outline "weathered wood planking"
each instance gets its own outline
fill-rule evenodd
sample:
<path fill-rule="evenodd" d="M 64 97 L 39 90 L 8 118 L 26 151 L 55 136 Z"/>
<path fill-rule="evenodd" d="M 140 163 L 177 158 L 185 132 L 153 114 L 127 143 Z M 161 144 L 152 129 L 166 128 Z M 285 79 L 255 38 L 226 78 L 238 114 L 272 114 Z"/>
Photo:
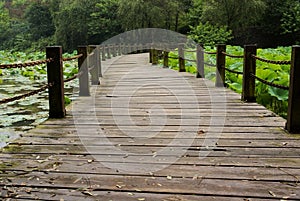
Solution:
<path fill-rule="evenodd" d="M 26 133 L 2 150 L 1 156 L 0 177 L 1 199 L 6 200 L 73 200 L 155 201 L 238 200 L 300 200 L 299 180 L 300 176 L 300 139 L 298 135 L 290 135 L 282 130 L 286 121 L 256 103 L 249 104 L 239 101 L 240 96 L 228 90 L 214 88 L 212 83 L 206 80 L 198 79 L 187 73 L 177 74 L 170 70 L 147 64 L 148 54 L 122 56 L 104 62 L 104 76 L 99 87 L 92 88 L 93 97 L 79 97 L 68 109 L 66 119 L 51 119 L 34 129 Z M 152 167 L 166 167 L 153 172 L 147 171 Z M 170 151 L 159 153 L 164 147 L 168 147 Z M 215 117 L 221 120 L 211 126 Z M 124 152 L 115 151 L 109 147 L 116 147 Z M 123 167 L 130 167 L 132 171 L 126 171 Z M 221 98 L 222 93 L 226 95 L 226 99 Z M 208 154 L 201 158 L 200 153 Z M 168 158 L 175 159 L 171 164 Z M 218 100 L 212 100 L 215 95 Z M 210 143 L 206 147 L 208 139 Z M 175 150 L 183 150 L 182 153 Z M 145 171 L 141 172 L 142 167 Z"/>

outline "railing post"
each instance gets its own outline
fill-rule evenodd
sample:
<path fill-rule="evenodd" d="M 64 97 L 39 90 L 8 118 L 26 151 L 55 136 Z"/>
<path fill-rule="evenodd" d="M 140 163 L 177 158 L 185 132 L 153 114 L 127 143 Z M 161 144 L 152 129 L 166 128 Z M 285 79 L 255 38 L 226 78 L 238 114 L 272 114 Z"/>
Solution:
<path fill-rule="evenodd" d="M 154 65 L 158 65 L 158 50 L 157 49 L 153 49 L 152 58 L 152 64 Z"/>
<path fill-rule="evenodd" d="M 116 57 L 117 55 L 116 45 L 114 43 L 112 46 L 112 53 L 113 57 Z"/>
<path fill-rule="evenodd" d="M 122 54 L 124 55 L 128 54 L 126 52 L 126 44 L 124 42 L 122 45 Z"/>
<path fill-rule="evenodd" d="M 288 103 L 288 108 L 287 119 L 286 128 L 289 133 L 299 133 L 300 131 L 300 78 L 299 80 L 300 73 L 300 46 L 293 46 L 292 49 L 291 63 L 290 76 L 289 96 Z"/>
<path fill-rule="evenodd" d="M 95 50 L 96 58 L 96 62 L 98 66 L 98 77 L 102 77 L 103 76 L 102 73 L 102 69 L 101 54 L 100 56 L 101 51 L 101 47 L 98 45 L 97 45 Z M 99 83 L 100 85 L 100 80 Z"/>
<path fill-rule="evenodd" d="M 222 44 L 219 45 L 218 46 L 217 44 L 216 66 L 217 64 L 216 75 L 216 81 L 215 86 L 218 87 L 225 87 L 225 74 L 226 56 L 221 52 L 226 52 L 226 45 Z"/>
<path fill-rule="evenodd" d="M 184 44 L 180 44 L 178 47 L 178 53 L 179 59 L 178 57 L 179 61 L 179 72 L 186 72 L 185 65 L 185 61 L 184 56 L 185 58 L 184 53 Z"/>
<path fill-rule="evenodd" d="M 102 61 L 106 61 L 106 52 L 105 45 L 101 45 Z"/>
<path fill-rule="evenodd" d="M 255 91 L 255 78 L 252 76 L 256 74 L 256 59 L 251 55 L 256 55 L 257 53 L 257 46 L 255 45 L 247 45 L 245 46 L 244 47 L 244 57 L 243 76 L 242 96 L 242 101 L 249 102 L 256 102 Z"/>
<path fill-rule="evenodd" d="M 151 44 L 149 45 L 150 49 L 150 56 L 149 54 L 150 58 L 150 63 L 153 63 L 154 53 L 155 47 L 154 49 L 154 44 Z"/>
<path fill-rule="evenodd" d="M 129 53 L 132 54 L 134 53 L 134 48 L 133 44 L 130 44 L 129 47 Z"/>
<path fill-rule="evenodd" d="M 106 48 L 107 52 L 107 59 L 111 59 L 111 46 L 109 45 L 106 46 L 107 50 Z"/>
<path fill-rule="evenodd" d="M 121 47 L 122 47 L 120 43 L 118 46 L 118 55 L 121 56 L 122 55 L 122 51 Z"/>
<path fill-rule="evenodd" d="M 88 68 L 92 68 L 91 71 L 91 79 L 92 85 L 100 85 L 99 76 L 99 71 L 98 73 L 99 65 L 99 58 L 97 48 L 98 47 L 94 45 L 90 45 L 89 47 L 88 45 L 88 53 L 91 54 L 88 58 Z"/>
<path fill-rule="evenodd" d="M 46 50 L 46 58 L 48 59 L 52 58 L 54 60 L 51 62 L 47 63 L 47 74 L 48 84 L 52 86 L 48 89 L 49 96 L 49 117 L 52 118 L 61 118 L 65 117 L 66 114 L 64 100 L 64 89 L 63 70 L 62 49 L 63 48 L 59 46 L 56 46 L 52 47 L 47 47 Z"/>
<path fill-rule="evenodd" d="M 151 46 L 149 53 L 149 63 L 153 63 L 153 54 L 154 48 L 153 50 Z"/>
<path fill-rule="evenodd" d="M 87 61 L 87 47 L 85 46 L 82 46 L 78 47 L 78 54 L 82 54 L 83 56 L 78 59 L 79 74 L 80 72 L 81 74 L 79 77 L 79 96 L 90 96 L 89 83 L 89 75 Z"/>
<path fill-rule="evenodd" d="M 205 78 L 204 65 L 204 54 L 203 47 L 199 44 L 197 44 L 197 49 L 196 53 L 197 57 L 197 76 L 195 77 L 200 78 Z"/>
<path fill-rule="evenodd" d="M 164 68 L 168 68 L 169 66 L 169 51 L 165 50 L 163 53 L 163 58 L 164 62 L 163 66 Z"/>

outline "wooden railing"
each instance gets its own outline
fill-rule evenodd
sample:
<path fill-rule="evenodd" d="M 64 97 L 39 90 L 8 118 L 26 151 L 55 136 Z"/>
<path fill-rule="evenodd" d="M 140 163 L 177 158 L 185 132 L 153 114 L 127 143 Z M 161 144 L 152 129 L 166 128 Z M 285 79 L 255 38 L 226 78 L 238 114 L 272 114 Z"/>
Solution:
<path fill-rule="evenodd" d="M 197 78 L 205 78 L 204 68 L 205 64 L 204 58 L 204 54 L 209 54 L 216 55 L 216 76 L 215 87 L 225 87 L 225 72 L 228 71 L 234 73 L 243 75 L 243 80 L 241 100 L 245 102 L 256 102 L 255 87 L 256 86 L 255 81 L 257 80 L 267 85 L 285 90 L 289 90 L 289 94 L 286 129 L 289 133 L 300 133 L 300 57 L 300 46 L 293 46 L 292 48 L 291 61 L 274 61 L 261 58 L 257 56 L 257 45 L 245 45 L 243 55 L 231 55 L 226 52 L 226 45 L 217 45 L 217 52 L 206 52 L 199 44 L 196 50 L 184 50 L 184 44 L 179 44 L 176 48 L 178 52 L 178 57 L 171 59 L 178 59 L 179 68 L 179 72 L 185 72 L 185 61 L 195 62 L 197 67 Z M 256 62 L 257 60 L 268 63 L 283 65 L 290 65 L 290 86 L 285 86 L 279 85 L 262 79 L 256 76 Z M 238 58 L 243 59 L 243 73 L 226 68 L 226 57 Z M 157 64 L 158 60 L 159 50 L 155 49 L 151 49 L 150 56 L 152 64 Z M 168 68 L 169 59 L 172 57 L 168 57 L 170 50 L 166 50 L 161 52 L 163 56 L 163 65 Z M 190 60 L 185 58 L 185 52 L 196 52 L 196 60 Z M 207 65 L 214 66 L 214 64 L 209 64 Z"/>
<path fill-rule="evenodd" d="M 293 46 L 291 61 L 270 61 L 256 56 L 257 47 L 254 45 L 247 45 L 245 46 L 243 55 L 231 55 L 226 52 L 226 45 L 217 45 L 217 52 L 205 52 L 201 46 L 197 45 L 196 49 L 192 50 L 190 49 L 186 50 L 183 44 L 174 45 L 163 46 L 159 48 L 154 47 L 152 44 L 140 45 L 114 44 L 116 45 L 98 45 L 82 46 L 78 47 L 78 55 L 72 58 L 62 58 L 62 47 L 58 46 L 46 48 L 46 59 L 43 61 L 35 61 L 22 64 L 12 64 L 0 65 L 0 69 L 11 68 L 19 68 L 43 64 L 47 64 L 48 83 L 40 89 L 12 98 L 0 100 L 0 104 L 4 104 L 9 102 L 18 100 L 39 93 L 48 89 L 49 95 L 49 118 L 63 118 L 66 114 L 64 102 L 64 83 L 79 78 L 79 96 L 90 96 L 90 80 L 92 85 L 100 85 L 99 77 L 103 74 L 101 61 L 120 55 L 135 52 L 139 50 L 150 50 L 150 62 L 155 65 L 158 64 L 158 57 L 163 58 L 163 65 L 168 68 L 170 56 L 169 55 L 170 51 L 178 48 L 178 60 L 180 72 L 185 72 L 185 65 L 186 61 L 195 62 L 197 67 L 197 78 L 205 78 L 204 65 L 205 67 L 204 54 L 216 54 L 216 87 L 225 87 L 225 72 L 227 71 L 243 75 L 243 80 L 242 101 L 249 102 L 256 102 L 255 91 L 255 79 L 271 86 L 289 90 L 289 102 L 286 129 L 291 133 L 300 133 L 300 79 L 300 47 L 298 46 Z M 282 86 L 271 83 L 256 77 L 256 60 L 279 64 L 287 64 L 291 65 L 290 76 L 290 83 L 289 87 Z M 63 61 L 67 61 L 72 59 L 78 59 L 79 73 L 70 78 L 64 80 L 63 75 Z M 244 63 L 243 72 L 237 72 L 226 68 L 226 56 L 243 59 Z M 196 60 L 185 58 L 185 52 L 196 52 Z"/>
<path fill-rule="evenodd" d="M 47 90 L 48 88 L 49 100 L 49 118 L 62 118 L 66 115 L 64 95 L 64 83 L 72 81 L 78 78 L 79 80 L 79 96 L 90 96 L 90 85 L 99 85 L 100 81 L 99 79 L 102 75 L 102 71 L 101 62 L 116 56 L 129 53 L 134 49 L 131 45 L 117 44 L 119 45 L 98 45 L 82 46 L 78 47 L 78 55 L 70 58 L 63 58 L 62 53 L 62 47 L 60 46 L 46 47 L 46 60 L 33 61 L 25 63 L 5 64 L 0 65 L 0 69 L 23 68 L 29 68 L 38 65 L 47 65 L 47 83 L 39 89 L 20 95 L 13 97 L 0 100 L 0 104 L 4 104 L 15 101 L 19 101 L 22 99 L 38 94 Z M 79 73 L 70 78 L 64 79 L 63 74 L 63 67 L 64 61 L 76 60 L 77 58 L 78 60 Z"/>
<path fill-rule="evenodd" d="M 90 96 L 90 85 L 100 85 L 100 77 L 102 77 L 102 61 L 106 61 L 108 59 L 125 54 L 131 53 L 133 49 L 131 45 L 100 45 L 78 46 L 78 55 L 82 55 L 78 59 L 79 72 L 77 76 L 79 80 L 79 96 Z M 64 94 L 64 87 L 62 83 L 64 83 L 63 76 L 63 70 L 62 57 L 62 47 L 47 47 L 47 58 L 54 61 L 47 63 L 48 79 L 48 83 L 54 83 L 49 89 L 49 118 L 61 118 L 65 117 Z"/>

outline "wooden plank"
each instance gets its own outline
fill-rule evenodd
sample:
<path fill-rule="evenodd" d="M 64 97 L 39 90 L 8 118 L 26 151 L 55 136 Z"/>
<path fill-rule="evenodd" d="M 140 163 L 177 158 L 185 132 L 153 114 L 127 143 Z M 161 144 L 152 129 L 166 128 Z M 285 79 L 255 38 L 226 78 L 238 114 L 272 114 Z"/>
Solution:
<path fill-rule="evenodd" d="M 288 198 L 298 200 L 297 194 L 299 193 L 296 187 L 278 182 L 270 182 L 247 180 L 240 180 L 230 179 L 226 180 L 222 179 L 196 178 L 184 178 L 156 177 L 154 176 L 150 177 L 115 175 L 97 175 L 89 176 L 85 174 L 79 174 L 69 173 L 63 174 L 55 172 L 46 174 L 42 172 L 30 172 L 32 173 L 15 178 L 16 177 L 8 178 L 12 181 L 5 184 L 6 186 L 25 187 L 36 188 L 34 187 L 71 189 L 90 188 L 96 190 L 112 191 L 139 192 L 152 193 L 171 194 L 173 193 L 187 195 L 200 195 L 215 196 L 213 195 L 240 197 L 272 199 L 276 198 L 281 199 Z"/>
<path fill-rule="evenodd" d="M 269 158 L 259 157 L 253 158 L 245 156 L 246 157 L 207 157 L 200 160 L 198 156 L 194 157 L 191 156 L 187 157 L 180 158 L 172 165 L 179 166 L 200 166 L 199 168 L 207 166 L 230 167 L 232 168 L 237 167 L 247 167 L 276 168 L 286 169 L 285 168 L 299 169 L 298 165 L 300 161 L 300 158 L 293 158 L 277 157 Z M 17 164 L 19 164 L 17 161 L 27 159 L 31 161 L 36 161 L 42 163 L 49 161 L 72 162 L 76 162 L 79 164 L 86 164 L 89 160 L 93 161 L 96 159 L 90 155 L 69 155 L 57 154 L 55 155 L 38 153 L 34 154 L 23 154 L 20 153 L 16 154 L 2 154 L 0 158 L 2 161 L 9 160 L 16 160 Z M 118 163 L 117 157 L 102 158 L 101 162 L 114 163 Z M 17 168 L 10 162 L 4 164 L 2 168 L 13 170 Z M 164 163 L 163 161 L 157 161 L 156 165 L 157 164 Z M 143 161 L 136 160 L 136 163 L 142 163 Z M 145 162 L 143 164 L 151 164 Z"/>

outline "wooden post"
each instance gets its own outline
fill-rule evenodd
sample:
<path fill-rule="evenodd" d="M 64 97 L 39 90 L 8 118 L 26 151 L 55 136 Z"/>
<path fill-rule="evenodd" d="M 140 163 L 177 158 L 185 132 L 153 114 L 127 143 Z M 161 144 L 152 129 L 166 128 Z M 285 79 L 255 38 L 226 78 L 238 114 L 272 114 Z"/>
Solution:
<path fill-rule="evenodd" d="M 255 75 L 256 73 L 256 59 L 251 56 L 257 54 L 257 46 L 255 45 L 247 45 L 245 46 L 244 47 L 244 57 L 243 76 L 242 101 L 249 102 L 256 102 L 255 91 L 255 79 L 251 74 Z"/>
<path fill-rule="evenodd" d="M 158 50 L 157 49 L 153 49 L 152 58 L 152 64 L 154 65 L 158 65 Z"/>
<path fill-rule="evenodd" d="M 65 117 L 66 114 L 64 100 L 64 89 L 63 70 L 62 49 L 63 48 L 59 46 L 56 46 L 52 47 L 47 47 L 46 50 L 46 58 L 48 59 L 52 58 L 54 60 L 51 62 L 47 63 L 47 74 L 48 84 L 53 86 L 48 88 L 50 89 L 48 90 L 49 96 L 49 117 L 52 118 L 61 118 Z"/>
<path fill-rule="evenodd" d="M 95 50 L 96 52 L 95 51 L 96 55 L 96 62 L 98 65 L 98 77 L 102 77 L 103 76 L 102 73 L 102 69 L 101 54 L 100 56 L 101 51 L 101 47 L 98 45 L 97 45 Z M 100 80 L 99 83 L 100 85 Z"/>
<path fill-rule="evenodd" d="M 178 53 L 179 59 L 178 57 L 179 61 L 179 72 L 186 72 L 185 65 L 185 61 L 184 56 L 185 58 L 184 53 L 184 44 L 180 44 L 178 48 Z"/>
<path fill-rule="evenodd" d="M 129 54 L 133 54 L 135 52 L 133 50 L 134 48 L 132 44 L 130 44 L 129 47 Z"/>
<path fill-rule="evenodd" d="M 89 83 L 89 75 L 87 61 L 87 47 L 85 46 L 82 46 L 78 47 L 78 54 L 82 54 L 83 56 L 78 59 L 79 74 L 80 73 L 82 73 L 80 77 L 79 75 L 79 96 L 90 96 Z"/>
<path fill-rule="evenodd" d="M 122 54 L 122 47 L 121 49 L 122 45 L 120 43 L 118 46 L 118 55 L 121 56 Z"/>
<path fill-rule="evenodd" d="M 169 52 L 168 51 L 164 51 L 163 54 L 164 65 L 163 66 L 164 68 L 168 68 L 169 66 Z"/>
<path fill-rule="evenodd" d="M 101 45 L 102 61 L 106 61 L 106 50 L 105 45 Z"/>
<path fill-rule="evenodd" d="M 300 46 L 293 46 L 292 49 L 291 63 L 290 76 L 289 96 L 288 105 L 288 110 L 286 128 L 289 133 L 300 133 L 300 82 L 300 78 L 299 80 L 300 72 Z"/>
<path fill-rule="evenodd" d="M 107 59 L 111 59 L 111 46 L 109 45 L 106 46 L 107 50 Z"/>
<path fill-rule="evenodd" d="M 151 48 L 149 52 L 149 63 L 152 63 L 153 61 L 153 49 Z"/>
<path fill-rule="evenodd" d="M 132 47 L 132 50 L 135 55 L 137 52 L 137 44 L 135 42 Z"/>
<path fill-rule="evenodd" d="M 92 85 L 100 85 L 99 76 L 99 71 L 98 73 L 99 65 L 99 57 L 97 49 L 97 46 L 93 45 L 89 45 L 91 46 L 88 46 L 88 53 L 91 54 L 88 58 L 88 68 L 92 68 L 90 72 L 91 74 L 91 79 Z"/>
<path fill-rule="evenodd" d="M 113 57 L 116 57 L 117 55 L 116 45 L 114 45 L 116 44 L 112 45 L 112 53 Z"/>
<path fill-rule="evenodd" d="M 226 45 L 222 45 L 224 44 L 220 45 L 217 45 L 216 66 L 217 64 L 216 75 L 216 81 L 215 86 L 218 87 L 225 87 L 225 72 L 226 56 L 221 52 L 226 52 Z"/>
<path fill-rule="evenodd" d="M 125 55 L 127 54 L 126 49 L 126 44 L 122 44 L 122 54 Z"/>
<path fill-rule="evenodd" d="M 200 78 L 205 78 L 204 65 L 204 54 L 203 47 L 201 45 L 197 44 L 197 53 L 196 51 L 197 59 L 197 76 L 195 77 Z"/>

